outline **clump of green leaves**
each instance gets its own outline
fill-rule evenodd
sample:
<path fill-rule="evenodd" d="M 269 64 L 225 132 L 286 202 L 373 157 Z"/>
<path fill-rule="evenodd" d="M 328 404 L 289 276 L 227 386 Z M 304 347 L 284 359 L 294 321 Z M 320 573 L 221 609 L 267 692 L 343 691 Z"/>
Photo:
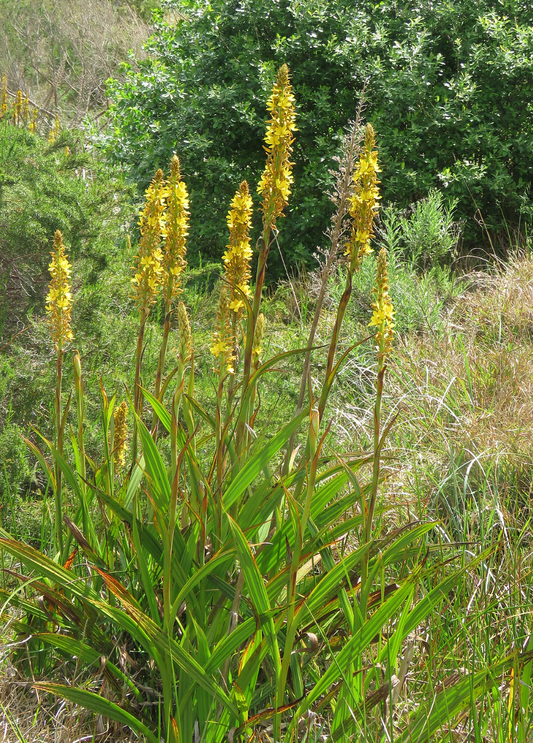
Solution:
<path fill-rule="evenodd" d="M 448 204 L 441 191 L 431 190 L 427 197 L 413 204 L 409 209 L 401 211 L 394 205 L 390 205 L 383 210 L 380 232 L 381 241 L 398 260 L 414 269 L 424 270 L 437 269 L 452 258 L 457 249 L 460 235 L 460 227 L 455 218 L 456 200 Z"/>
<path fill-rule="evenodd" d="M 267 165 L 260 186 L 264 200 L 254 296 L 232 284 L 234 310 L 242 299 L 246 311 L 233 324 L 222 315 L 232 309 L 227 285 L 222 287 L 218 329 L 224 324 L 235 337 L 217 370 L 217 383 L 206 406 L 195 395 L 197 368 L 193 335 L 184 305 L 177 307 L 179 341 L 172 369 L 166 369 L 171 355 L 161 356 L 155 389 L 142 374 L 144 342 L 138 343 L 134 395 L 134 426 L 131 467 L 124 468 L 125 408 L 101 385 L 101 452 L 94 458 L 85 455 L 85 391 L 81 358 L 74 356 L 76 423 L 71 432 L 69 450 L 41 435 L 39 445 L 31 445 L 56 496 L 55 530 L 59 537 L 42 553 L 1 531 L 0 547 L 23 565 L 12 576 L 24 590 L 0 590 L 0 597 L 20 610 L 12 626 L 38 652 L 37 671 L 49 675 L 52 667 L 46 647 L 94 670 L 94 676 L 82 686 L 39 680 L 36 689 L 56 694 L 129 727 L 151 743 L 189 741 L 261 740 L 265 732 L 279 742 L 294 743 L 323 735 L 331 742 L 358 737 L 371 729 L 376 740 L 389 740 L 393 714 L 376 714 L 384 699 L 392 711 L 407 673 L 400 659 L 403 643 L 448 596 L 482 555 L 458 570 L 437 574 L 425 565 L 432 550 L 426 539 L 434 524 L 415 521 L 383 531 L 378 522 L 388 509 L 379 502 L 382 449 L 392 424 L 382 422 L 383 393 L 395 322 L 384 247 L 378 255 L 372 317 L 366 318 L 373 345 L 373 440 L 368 450 L 342 455 L 326 451 L 329 428 L 325 414 L 330 390 L 352 349 L 341 351 L 339 341 L 356 274 L 370 249 L 379 194 L 376 140 L 373 127 L 367 124 L 358 159 L 352 150 L 344 198 L 337 201 L 341 221 L 353 219 L 350 242 L 344 254 L 345 288 L 337 308 L 322 378 L 316 391 L 305 373 L 307 397 L 286 423 L 260 425 L 261 386 L 287 362 L 306 351 L 294 350 L 261 360 L 265 320 L 261 310 L 266 266 L 290 192 L 295 111 L 288 69 L 282 66 L 268 104 L 271 115 L 266 136 Z M 401 720 L 400 741 L 435 734 L 487 689 L 497 688 L 495 678 L 510 667 L 521 669 L 533 654 L 519 652 L 442 689 Z M 143 212 L 135 282 L 139 286 L 142 269 L 160 263 L 161 245 L 173 232 L 163 180 L 158 172 Z M 143 299 L 154 305 L 161 278 L 150 271 Z M 66 415 L 60 399 L 56 411 L 56 428 L 67 443 Z M 248 259 L 248 230 L 237 240 L 231 232 L 230 245 Z"/>

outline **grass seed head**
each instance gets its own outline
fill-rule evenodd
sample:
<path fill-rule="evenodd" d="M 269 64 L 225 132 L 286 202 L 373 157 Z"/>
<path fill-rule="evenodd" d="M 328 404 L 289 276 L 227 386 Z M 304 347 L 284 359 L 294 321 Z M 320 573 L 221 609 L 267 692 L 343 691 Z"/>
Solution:
<path fill-rule="evenodd" d="M 257 368 L 260 362 L 260 358 L 262 351 L 262 342 L 264 334 L 265 326 L 265 317 L 263 313 L 260 313 L 257 320 L 255 328 L 252 356 L 254 368 Z"/>
<path fill-rule="evenodd" d="M 177 311 L 179 332 L 180 341 L 179 345 L 180 351 L 180 356 L 183 361 L 187 361 L 192 355 L 192 334 L 189 320 L 186 308 L 184 302 L 179 302 Z"/>
<path fill-rule="evenodd" d="M 52 260 L 48 267 L 51 277 L 49 289 L 46 299 L 46 311 L 48 316 L 52 340 L 57 350 L 62 350 L 67 343 L 73 340 L 73 334 L 71 328 L 71 315 L 72 299 L 70 282 L 71 266 L 66 255 L 61 232 L 57 230 L 54 237 L 54 244 L 51 252 Z"/>

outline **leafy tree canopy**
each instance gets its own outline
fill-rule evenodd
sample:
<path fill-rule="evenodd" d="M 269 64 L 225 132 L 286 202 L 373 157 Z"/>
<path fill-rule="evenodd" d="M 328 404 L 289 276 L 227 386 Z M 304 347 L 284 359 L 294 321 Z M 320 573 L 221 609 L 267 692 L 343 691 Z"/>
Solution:
<path fill-rule="evenodd" d="M 219 257 L 226 239 L 222 227 L 231 196 L 244 176 L 255 184 L 263 166 L 262 138 L 264 130 L 265 104 L 278 65 L 288 62 L 299 107 L 292 216 L 281 229 L 280 242 L 290 265 L 309 260 L 327 225 L 330 212 L 328 199 L 329 173 L 343 127 L 354 115 L 366 80 L 366 118 L 374 124 L 379 136 L 385 199 L 405 206 L 438 187 L 458 202 L 458 213 L 465 219 L 468 248 L 487 230 L 496 236 L 531 219 L 531 186 L 533 173 L 533 9 L 529 3 L 510 0 L 386 0 L 210 0 L 167 1 L 155 16 L 154 33 L 148 44 L 149 57 L 134 68 L 129 66 L 124 81 L 110 82 L 112 133 L 104 142 L 110 157 L 128 167 L 141 188 L 146 186 L 155 169 L 169 162 L 173 150 L 179 153 L 191 193 L 192 220 L 190 254 Z"/>

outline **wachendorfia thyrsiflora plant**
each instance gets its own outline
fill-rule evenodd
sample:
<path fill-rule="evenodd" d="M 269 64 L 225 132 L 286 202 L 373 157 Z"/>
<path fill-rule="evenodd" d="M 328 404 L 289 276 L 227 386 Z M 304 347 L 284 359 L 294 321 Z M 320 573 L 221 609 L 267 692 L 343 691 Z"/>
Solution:
<path fill-rule="evenodd" d="M 253 205 L 248 184 L 242 181 L 226 218 L 229 231 L 211 354 L 216 374 L 212 400 L 201 402 L 195 392 L 195 350 L 187 309 L 179 300 L 184 273 L 190 203 L 177 156 L 172 160 L 168 177 L 159 169 L 145 195 L 132 289 L 140 319 L 133 390 L 109 395 L 101 383 L 103 454 L 91 459 L 84 444 L 85 393 L 80 355 L 74 355 L 75 426 L 62 385 L 62 363 L 71 342 L 69 268 L 60 232 L 55 237 L 47 309 L 58 359 L 54 439 L 30 444 L 46 472 L 55 502 L 51 543 L 44 552 L 2 534 L 1 548 L 16 560 L 8 574 L 20 584 L 2 592 L 6 603 L 16 609 L 10 620 L 27 647 L 37 651 L 31 666 L 36 688 L 63 697 L 130 728 L 150 743 L 217 743 L 223 741 L 428 740 L 511 668 L 516 675 L 532 655 L 518 653 L 492 668 L 481 669 L 435 691 L 422 706 L 398 706 L 415 643 L 432 612 L 449 598 L 476 561 L 457 569 L 437 564 L 429 536 L 434 524 L 414 521 L 399 527 L 384 526 L 388 505 L 379 500 L 382 452 L 391 424 L 382 420 L 382 397 L 394 333 L 394 312 L 389 289 L 386 251 L 380 250 L 368 336 L 357 341 L 375 345 L 375 394 L 373 443 L 368 451 L 339 454 L 329 443 L 328 398 L 337 375 L 353 349 L 340 342 L 354 275 L 371 253 L 379 199 L 378 158 L 373 127 L 356 121 L 347 135 L 334 195 L 336 210 L 329 233 L 332 245 L 322 264 L 323 281 L 307 347 L 263 358 L 268 326 L 261 306 L 269 253 L 278 233 L 291 192 L 293 139 L 296 131 L 295 102 L 286 65 L 281 68 L 267 105 L 270 116 L 265 139 L 266 165 L 259 186 L 262 225 L 258 242 L 255 286 L 251 282 L 251 229 Z M 303 372 L 295 415 L 275 429 L 271 420 L 262 423 L 260 386 L 293 359 L 302 359 Z M 323 351 L 314 342 L 326 284 L 337 260 L 343 262 L 346 285 L 338 306 L 320 384 L 311 382 L 310 357 Z M 142 378 L 144 339 L 149 313 L 160 301 L 165 323 L 154 385 Z M 82 664 L 88 673 L 77 686 L 57 683 L 53 676 L 57 654 Z M 170 334 L 179 333 L 176 356 L 168 354 Z M 128 444 L 128 413 L 134 417 Z"/>

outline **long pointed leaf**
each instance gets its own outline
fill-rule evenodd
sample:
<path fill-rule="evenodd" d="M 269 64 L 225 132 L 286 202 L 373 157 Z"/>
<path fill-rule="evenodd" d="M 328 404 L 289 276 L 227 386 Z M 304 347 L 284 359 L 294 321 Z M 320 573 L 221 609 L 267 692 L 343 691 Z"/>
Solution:
<path fill-rule="evenodd" d="M 127 726 L 132 730 L 145 736 L 149 743 L 160 743 L 158 737 L 145 725 L 135 717 L 121 708 L 116 704 L 98 694 L 77 688 L 64 685 L 45 682 L 34 683 L 33 687 L 42 691 L 54 694 L 77 704 L 97 714 L 116 721 Z"/>

